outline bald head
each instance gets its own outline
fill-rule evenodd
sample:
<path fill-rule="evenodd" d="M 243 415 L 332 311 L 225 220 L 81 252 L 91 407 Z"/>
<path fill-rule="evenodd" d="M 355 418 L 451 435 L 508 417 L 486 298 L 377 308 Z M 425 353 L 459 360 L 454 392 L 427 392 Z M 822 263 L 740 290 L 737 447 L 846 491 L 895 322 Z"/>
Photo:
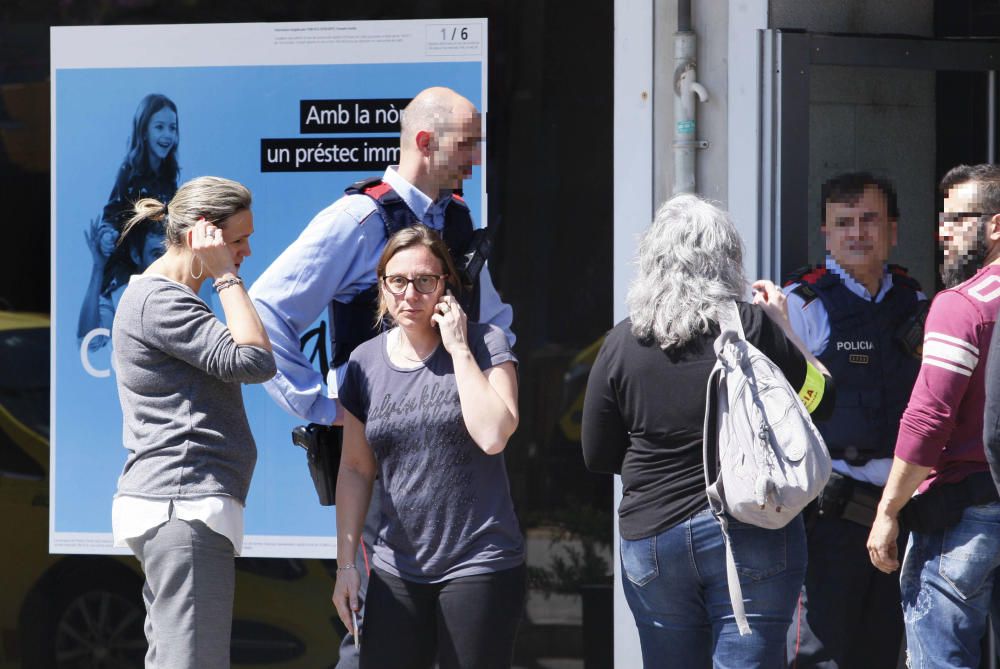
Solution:
<path fill-rule="evenodd" d="M 481 117 L 475 106 L 467 99 L 453 90 L 445 87 L 432 87 L 419 92 L 405 108 L 402 113 L 400 144 L 401 148 L 399 169 L 402 176 L 433 198 L 442 190 L 461 188 L 461 183 L 472 174 L 472 168 L 480 163 L 481 143 Z"/>
<path fill-rule="evenodd" d="M 404 151 L 413 145 L 418 132 L 425 131 L 437 134 L 447 130 L 454 126 L 461 126 L 469 119 L 478 116 L 478 111 L 470 101 L 453 90 L 445 87 L 431 87 L 419 92 L 404 109 L 401 120 L 401 142 Z"/>

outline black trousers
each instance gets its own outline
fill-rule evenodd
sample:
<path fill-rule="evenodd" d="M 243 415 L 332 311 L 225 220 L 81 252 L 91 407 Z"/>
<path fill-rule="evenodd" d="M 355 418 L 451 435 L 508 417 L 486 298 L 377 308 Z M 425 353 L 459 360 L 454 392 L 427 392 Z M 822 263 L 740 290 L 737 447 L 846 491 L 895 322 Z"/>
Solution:
<path fill-rule="evenodd" d="M 376 569 L 371 571 L 365 606 L 366 613 L 361 633 L 360 669 L 430 669 L 436 660 L 440 669 L 510 669 L 516 632 L 523 613 L 526 591 L 526 567 L 522 565 L 513 569 L 486 574 L 456 578 L 436 585 L 410 582 Z"/>
<path fill-rule="evenodd" d="M 896 667 L 903 634 L 902 608 L 898 573 L 884 575 L 871 564 L 866 545 L 870 529 L 854 522 L 838 518 L 818 517 L 808 533 L 808 562 L 805 581 L 799 605 L 789 630 L 789 666 L 793 669 L 817 668 L 830 669 L 892 669 Z M 900 559 L 906 537 L 900 543 Z"/>

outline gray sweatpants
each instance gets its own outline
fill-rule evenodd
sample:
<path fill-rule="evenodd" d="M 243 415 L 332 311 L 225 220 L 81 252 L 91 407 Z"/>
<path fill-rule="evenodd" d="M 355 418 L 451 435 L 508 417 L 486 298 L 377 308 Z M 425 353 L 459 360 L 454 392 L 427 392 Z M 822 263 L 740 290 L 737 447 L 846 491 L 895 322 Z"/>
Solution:
<path fill-rule="evenodd" d="M 229 539 L 213 531 L 200 521 L 183 521 L 171 516 L 170 520 L 140 537 L 128 540 L 128 544 L 141 564 L 146 577 L 143 594 L 146 611 L 145 633 L 149 646 L 145 660 L 145 669 L 230 669 L 230 645 L 235 574 L 234 549 Z"/>

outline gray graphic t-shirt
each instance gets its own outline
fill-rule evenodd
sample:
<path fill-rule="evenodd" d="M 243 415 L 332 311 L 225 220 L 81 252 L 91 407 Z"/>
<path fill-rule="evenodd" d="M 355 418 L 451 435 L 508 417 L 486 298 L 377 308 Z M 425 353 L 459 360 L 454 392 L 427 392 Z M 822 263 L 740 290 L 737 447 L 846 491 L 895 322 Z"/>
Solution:
<path fill-rule="evenodd" d="M 451 355 L 441 346 L 420 366 L 406 370 L 390 363 L 386 341 L 396 341 L 392 330 L 362 344 L 352 353 L 338 394 L 343 407 L 365 424 L 365 435 L 377 461 L 382 484 L 382 516 L 373 556 L 374 566 L 413 582 L 432 583 L 469 575 L 494 572 L 517 567 L 524 562 L 524 541 L 513 508 L 503 454 L 486 455 L 475 443 L 464 426 Z M 501 329 L 493 325 L 468 323 L 470 349 L 481 370 L 516 360 Z"/>

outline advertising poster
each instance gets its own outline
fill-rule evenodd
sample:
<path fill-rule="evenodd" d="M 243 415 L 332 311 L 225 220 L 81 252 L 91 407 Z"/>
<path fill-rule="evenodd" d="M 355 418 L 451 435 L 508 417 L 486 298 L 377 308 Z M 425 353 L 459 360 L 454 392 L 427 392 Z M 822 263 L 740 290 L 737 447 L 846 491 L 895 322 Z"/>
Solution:
<path fill-rule="evenodd" d="M 399 112 L 417 92 L 438 84 L 456 89 L 486 114 L 487 23 L 485 19 L 51 28 L 52 135 L 52 368 L 50 550 L 56 553 L 114 553 L 111 531 L 111 503 L 127 454 L 122 445 L 122 418 L 111 360 L 110 325 L 127 277 L 151 263 L 161 238 L 155 228 L 117 247 L 117 224 L 136 197 L 169 198 L 179 184 L 199 175 L 217 175 L 241 181 L 252 191 L 256 233 L 240 273 L 249 286 L 320 210 L 333 203 L 353 181 L 380 174 L 397 159 Z M 335 509 L 319 506 L 307 469 L 305 451 L 291 444 L 290 431 L 303 422 L 278 408 L 261 386 L 243 386 L 246 408 L 259 453 L 246 509 L 245 557 L 335 557 Z M 478 165 L 465 183 L 465 197 L 479 226 L 485 224 L 485 175 Z M 208 283 L 201 296 L 220 315 L 218 302 Z M 135 167 L 156 164 L 157 171 Z"/>

